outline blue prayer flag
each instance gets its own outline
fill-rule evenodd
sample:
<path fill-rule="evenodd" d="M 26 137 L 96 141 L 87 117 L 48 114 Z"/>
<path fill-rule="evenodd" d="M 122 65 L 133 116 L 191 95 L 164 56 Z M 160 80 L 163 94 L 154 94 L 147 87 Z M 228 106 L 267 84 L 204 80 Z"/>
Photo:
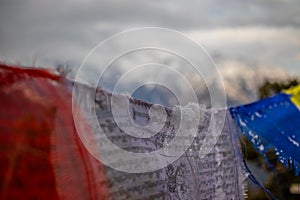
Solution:
<path fill-rule="evenodd" d="M 254 145 L 258 150 L 264 154 L 267 149 L 273 147 L 277 153 L 279 161 L 288 166 L 294 166 L 295 173 L 299 175 L 300 151 L 300 112 L 296 105 L 291 100 L 292 95 L 281 93 L 273 97 L 267 98 L 251 104 L 236 107 L 230 109 L 232 116 L 236 121 L 242 132 Z"/>

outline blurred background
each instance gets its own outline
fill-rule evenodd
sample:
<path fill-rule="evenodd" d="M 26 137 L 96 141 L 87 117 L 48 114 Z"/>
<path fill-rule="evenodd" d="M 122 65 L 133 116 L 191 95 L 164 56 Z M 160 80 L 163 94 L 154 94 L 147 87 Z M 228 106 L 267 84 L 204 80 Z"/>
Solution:
<path fill-rule="evenodd" d="M 245 104 L 275 94 L 283 88 L 290 87 L 298 82 L 300 75 L 300 0 L 254 0 L 250 1 L 230 0 L 206 0 L 202 1 L 192 0 L 183 1 L 179 0 L 168 1 L 164 0 L 143 1 L 139 0 L 82 1 L 74 0 L 59 1 L 55 0 L 42 1 L 26 0 L 0 0 L 0 61 L 12 64 L 56 69 L 71 79 L 74 79 L 76 72 L 86 56 L 92 48 L 109 37 L 122 31 L 134 28 L 154 26 L 172 29 L 182 32 L 198 43 L 203 45 L 213 59 L 222 76 L 227 97 L 227 106 Z M 281 174 L 277 179 L 258 154 L 252 149 L 251 145 L 243 141 L 245 157 L 249 160 L 249 166 L 268 187 L 279 195 L 290 195 L 294 192 L 299 192 L 299 178 L 295 177 L 281 166 L 274 164 Z M 160 63 L 169 64 L 174 63 L 179 68 L 185 68 L 182 63 L 171 57 L 162 53 L 152 52 L 145 54 L 137 53 L 129 56 L 114 65 L 108 74 L 106 83 L 100 86 L 111 91 L 113 87 L 112 80 L 126 71 L 127 67 L 135 64 L 137 60 L 142 63 L 150 60 L 154 57 L 159 58 Z M 170 93 L 165 88 L 158 86 L 145 86 L 136 91 L 132 96 L 142 99 L 167 106 L 171 106 L 176 103 Z M 209 107 L 209 97 L 207 93 L 207 86 L 198 81 L 190 74 L 190 81 L 202 103 Z M 252 183 L 249 187 L 249 197 L 255 199 L 267 199 L 266 195 Z M 215 84 L 216 77 L 212 76 L 208 78 L 207 84 Z M 270 160 L 276 160 L 276 156 L 270 152 Z M 160 74 L 167 80 L 169 74 Z M 135 80 L 127 80 L 130 85 Z M 292 195 L 287 198 L 292 199 Z"/>
<path fill-rule="evenodd" d="M 217 0 L 198 1 L 194 0 L 155 1 L 125 0 L 96 1 L 90 0 L 86 1 L 70 0 L 63 1 L 3 0 L 0 3 L 0 60 L 12 64 L 20 64 L 26 66 L 47 67 L 56 67 L 60 65 L 71 67 L 72 71 L 68 76 L 73 79 L 78 68 L 90 50 L 98 44 L 114 34 L 133 28 L 154 26 L 173 29 L 182 32 L 206 48 L 208 52 L 215 62 L 223 77 L 229 105 L 236 105 L 253 101 L 259 98 L 255 90 L 267 79 L 272 81 L 277 80 L 285 80 L 290 77 L 296 77 L 300 75 L 300 2 L 296 0 L 256 0 L 250 1 L 228 0 L 221 1 Z M 121 72 L 137 60 L 146 61 L 145 54 L 128 56 L 113 70 Z M 166 55 L 159 55 L 160 62 L 168 64 L 176 61 Z M 168 104 L 165 100 L 161 100 L 161 104 Z M 194 83 L 195 87 L 199 88 L 200 84 Z M 159 57 L 153 53 L 151 57 Z M 199 93 L 204 92 L 200 88 Z"/>

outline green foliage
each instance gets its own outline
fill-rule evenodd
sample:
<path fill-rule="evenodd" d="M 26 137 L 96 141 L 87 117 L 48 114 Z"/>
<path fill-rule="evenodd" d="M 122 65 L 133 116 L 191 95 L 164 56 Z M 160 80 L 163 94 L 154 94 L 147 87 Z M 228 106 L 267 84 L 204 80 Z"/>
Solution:
<path fill-rule="evenodd" d="M 299 84 L 300 83 L 297 79 L 293 79 L 285 82 L 271 82 L 267 81 L 258 89 L 259 95 L 258 95 L 260 99 L 261 99 L 272 96 L 280 92 L 285 89 L 288 89 Z"/>

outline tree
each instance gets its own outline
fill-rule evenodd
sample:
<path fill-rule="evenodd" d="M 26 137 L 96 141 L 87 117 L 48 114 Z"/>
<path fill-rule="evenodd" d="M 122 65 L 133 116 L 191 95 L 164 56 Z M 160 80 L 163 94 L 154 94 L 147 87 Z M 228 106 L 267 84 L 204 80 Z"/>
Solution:
<path fill-rule="evenodd" d="M 63 65 L 64 64 L 60 64 L 56 66 L 56 70 L 61 76 L 66 77 L 67 77 L 68 74 L 72 72 L 72 68 L 67 64 Z"/>
<path fill-rule="evenodd" d="M 297 79 L 293 79 L 285 82 L 273 82 L 266 81 L 258 90 L 258 95 L 260 99 L 261 99 L 272 96 L 279 93 L 280 92 L 285 89 L 288 89 L 297 85 L 300 83 Z"/>

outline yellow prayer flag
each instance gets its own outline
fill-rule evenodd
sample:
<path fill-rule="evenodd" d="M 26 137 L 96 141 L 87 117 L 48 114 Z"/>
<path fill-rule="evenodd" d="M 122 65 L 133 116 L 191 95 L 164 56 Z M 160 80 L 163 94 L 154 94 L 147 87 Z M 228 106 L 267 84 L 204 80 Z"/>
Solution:
<path fill-rule="evenodd" d="M 299 109 L 300 107 L 300 84 L 296 86 L 286 90 L 283 90 L 283 92 L 287 94 L 291 94 L 292 95 L 291 100 Z"/>

